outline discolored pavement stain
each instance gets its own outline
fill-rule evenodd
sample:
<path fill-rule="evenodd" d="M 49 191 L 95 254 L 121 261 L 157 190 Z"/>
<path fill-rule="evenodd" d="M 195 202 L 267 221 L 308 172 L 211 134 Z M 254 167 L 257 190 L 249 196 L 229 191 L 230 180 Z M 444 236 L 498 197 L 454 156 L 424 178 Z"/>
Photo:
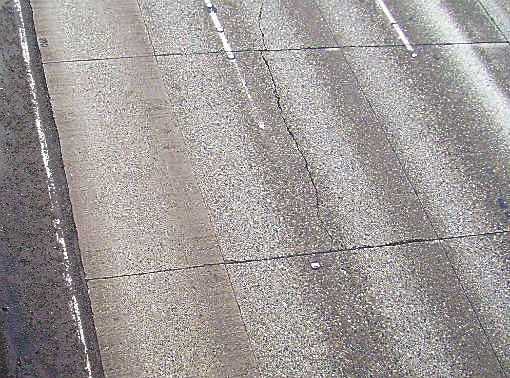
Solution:
<path fill-rule="evenodd" d="M 103 376 L 81 265 L 61 161 L 57 136 L 45 89 L 45 83 L 32 29 L 31 12 L 27 2 L 22 3 L 31 63 L 39 105 L 41 119 L 48 143 L 49 165 L 56 186 L 55 197 L 61 208 L 53 207 L 48 192 L 48 183 L 41 153 L 30 89 L 18 31 L 20 20 L 14 1 L 2 1 L 0 8 L 0 235 L 0 377 L 88 377 L 85 350 L 79 334 L 75 314 L 70 311 L 71 295 L 75 295 L 79 309 L 92 373 L 98 377 Z M 58 218 L 63 227 L 71 269 L 69 273 L 73 283 L 72 291 L 64 279 L 65 269 L 62 251 L 57 242 L 53 223 Z"/>

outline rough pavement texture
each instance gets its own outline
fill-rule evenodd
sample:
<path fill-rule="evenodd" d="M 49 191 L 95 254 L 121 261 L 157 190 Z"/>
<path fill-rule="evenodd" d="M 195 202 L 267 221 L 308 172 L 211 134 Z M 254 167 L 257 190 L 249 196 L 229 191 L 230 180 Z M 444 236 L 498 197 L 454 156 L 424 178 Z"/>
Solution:
<path fill-rule="evenodd" d="M 23 2 L 28 41 L 33 59 L 31 63 L 40 101 L 41 118 L 47 137 L 50 160 L 49 165 L 58 188 L 57 195 L 61 208 L 53 209 L 49 198 L 47 177 L 43 163 L 29 84 L 18 31 L 20 20 L 14 4 L 9 1 L 0 4 L 0 138 L 0 349 L 0 377 L 89 377 L 85 367 L 85 352 L 79 337 L 77 324 L 70 311 L 70 299 L 72 294 L 76 295 L 80 307 L 92 370 L 95 376 L 102 376 L 101 367 L 87 292 L 82 271 L 65 179 L 63 172 L 55 126 L 52 121 L 42 68 L 38 55 L 32 28 L 30 8 Z M 57 213 L 63 227 L 73 268 L 70 274 L 75 285 L 72 293 L 64 279 L 65 269 L 62 252 L 57 243 L 53 222 Z"/>
<path fill-rule="evenodd" d="M 113 377 L 194 376 L 506 376 L 510 363 L 508 332 L 510 197 L 510 150 L 508 5 L 498 0 L 460 2 L 319 0 L 315 1 L 218 1 L 209 10 L 202 1 L 120 0 L 99 1 L 33 0 L 36 26 L 59 134 L 106 376 Z M 236 59 L 226 58 L 230 45 Z M 222 27 L 212 25 L 217 15 Z"/>

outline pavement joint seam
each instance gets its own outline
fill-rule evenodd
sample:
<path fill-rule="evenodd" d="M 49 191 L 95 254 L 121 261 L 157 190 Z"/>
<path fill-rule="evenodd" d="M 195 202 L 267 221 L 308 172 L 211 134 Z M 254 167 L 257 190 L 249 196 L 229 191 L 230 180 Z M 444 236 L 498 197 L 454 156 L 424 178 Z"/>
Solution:
<path fill-rule="evenodd" d="M 191 270 L 210 267 L 234 265 L 281 260 L 304 257 L 314 257 L 324 255 L 328 255 L 345 252 L 351 252 L 381 248 L 389 248 L 409 245 L 431 243 L 472 238 L 493 236 L 510 235 L 510 230 L 504 230 L 490 231 L 481 233 L 457 235 L 432 238 L 416 238 L 378 244 L 370 245 L 366 245 L 344 248 L 340 248 L 318 251 L 291 254 L 258 258 L 239 260 L 223 260 L 223 262 L 199 264 L 190 266 L 174 268 L 169 268 L 149 271 L 97 277 L 85 278 L 87 282 L 96 281 L 101 281 L 120 278 L 132 277 L 169 272 L 174 272 Z"/>
<path fill-rule="evenodd" d="M 494 26 L 503 38 L 505 39 L 506 43 L 508 43 L 510 46 L 510 40 L 508 37 L 496 21 L 492 16 L 488 9 L 487 8 L 482 2 L 482 1 L 479 0 L 477 1 L 479 5 L 485 12 Z"/>
<path fill-rule="evenodd" d="M 401 48 L 406 47 L 402 44 L 376 44 L 372 45 L 343 45 L 321 46 L 305 46 L 292 48 L 278 48 L 248 49 L 233 49 L 232 52 L 237 54 L 248 53 L 262 53 L 266 52 L 270 53 L 287 52 L 312 51 L 333 51 L 346 49 L 369 48 Z M 103 61 L 126 59 L 148 58 L 153 57 L 178 57 L 208 55 L 216 55 L 223 54 L 224 50 L 211 50 L 209 51 L 177 52 L 146 54 L 134 55 L 116 56 L 96 58 L 85 58 L 43 61 L 43 65 L 52 64 Z M 425 43 L 414 43 L 414 47 L 440 47 L 444 46 L 485 45 L 489 44 L 494 45 L 508 45 L 510 42 L 506 41 L 485 41 L 463 42 L 447 42 Z"/>
<path fill-rule="evenodd" d="M 310 165 L 303 148 L 300 144 L 295 134 L 292 130 L 288 122 L 283 108 L 281 103 L 282 99 L 278 90 L 277 83 L 272 71 L 269 61 L 261 50 L 260 55 L 266 66 L 273 88 L 273 92 L 280 115 L 288 134 L 293 141 L 304 163 L 304 167 L 306 171 L 314 191 L 315 200 L 316 216 L 323 230 L 330 242 L 330 250 L 333 246 L 334 242 L 334 238 L 331 232 L 327 227 L 321 216 L 320 211 L 321 203 L 318 188 L 311 170 Z M 264 0 L 262 0 L 258 18 L 258 26 L 261 34 L 263 46 L 266 47 L 265 36 L 261 26 L 261 21 L 263 12 Z"/>
<path fill-rule="evenodd" d="M 142 9 L 140 4 L 140 0 L 136 0 L 137 6 L 139 11 L 140 17 L 144 26 L 145 31 L 149 41 L 152 51 L 152 56 L 156 57 L 156 52 L 151 35 L 146 21 L 143 15 Z"/>

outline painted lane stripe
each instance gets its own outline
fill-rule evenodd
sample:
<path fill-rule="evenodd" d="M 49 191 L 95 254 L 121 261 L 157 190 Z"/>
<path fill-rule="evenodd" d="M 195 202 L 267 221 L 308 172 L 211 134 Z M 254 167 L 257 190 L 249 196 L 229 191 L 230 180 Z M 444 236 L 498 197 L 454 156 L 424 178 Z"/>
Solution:
<path fill-rule="evenodd" d="M 210 0 L 203 0 L 216 31 L 222 43 L 223 47 L 228 59 L 234 64 L 238 78 L 242 86 L 251 108 L 252 116 L 260 129 L 265 129 L 265 124 L 262 119 L 261 113 L 252 96 L 248 87 L 248 85 L 244 75 L 238 63 L 235 55 L 226 35 L 225 31 L 219 19 L 216 8 Z"/>
<path fill-rule="evenodd" d="M 215 28 L 223 45 L 223 48 L 226 53 L 228 58 L 232 60 L 235 60 L 235 55 L 227 38 L 223 27 L 221 23 L 217 14 L 217 10 L 216 9 L 210 0 L 203 0 Z"/>
<path fill-rule="evenodd" d="M 47 178 L 47 186 L 52 212 L 54 215 L 56 209 L 60 207 L 56 194 L 54 178 L 50 166 L 48 148 L 46 136 L 42 126 L 40 111 L 37 95 L 35 82 L 30 63 L 31 59 L 25 29 L 25 25 L 20 0 L 13 0 L 20 20 L 18 32 L 22 49 L 22 53 L 26 69 L 26 78 L 29 84 L 31 96 L 31 102 L 35 118 L 35 123 L 37 131 L 41 154 Z M 63 227 L 59 218 L 53 215 L 52 223 L 55 230 L 56 241 L 62 253 L 65 270 L 63 274 L 65 283 L 71 294 L 70 300 L 68 304 L 73 318 L 75 322 L 79 339 L 83 347 L 85 358 L 85 369 L 88 373 L 88 377 L 92 378 L 92 371 L 80 311 L 72 278 L 70 271 L 70 261 L 65 240 Z"/>
<path fill-rule="evenodd" d="M 399 38 L 404 44 L 407 50 L 410 51 L 412 56 L 414 57 L 418 56 L 413 46 L 410 42 L 408 37 L 405 34 L 396 20 L 388 7 L 383 0 L 375 0 L 377 5 L 381 8 L 384 13 L 395 30 Z"/>

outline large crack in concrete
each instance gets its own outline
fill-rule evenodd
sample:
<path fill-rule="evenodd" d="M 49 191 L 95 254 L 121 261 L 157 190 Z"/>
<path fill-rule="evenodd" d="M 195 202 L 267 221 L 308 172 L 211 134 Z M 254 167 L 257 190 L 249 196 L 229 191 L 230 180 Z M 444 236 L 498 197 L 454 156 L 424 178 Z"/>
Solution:
<path fill-rule="evenodd" d="M 316 216 L 323 230 L 329 239 L 330 241 L 330 250 L 334 243 L 334 238 L 330 231 L 327 227 L 320 213 L 321 202 L 317 185 L 314 177 L 310 168 L 310 165 L 303 148 L 300 144 L 295 134 L 292 130 L 289 125 L 282 106 L 282 101 L 275 78 L 272 71 L 268 58 L 264 55 L 264 51 L 268 51 L 265 39 L 265 35 L 262 29 L 261 23 L 265 1 L 266 0 L 262 0 L 258 16 L 258 27 L 261 35 L 263 48 L 260 52 L 261 57 L 264 62 L 269 74 L 273 88 L 273 94 L 274 94 L 279 112 L 287 132 L 293 141 L 304 163 L 304 167 L 307 173 L 314 191 L 315 199 Z"/>

